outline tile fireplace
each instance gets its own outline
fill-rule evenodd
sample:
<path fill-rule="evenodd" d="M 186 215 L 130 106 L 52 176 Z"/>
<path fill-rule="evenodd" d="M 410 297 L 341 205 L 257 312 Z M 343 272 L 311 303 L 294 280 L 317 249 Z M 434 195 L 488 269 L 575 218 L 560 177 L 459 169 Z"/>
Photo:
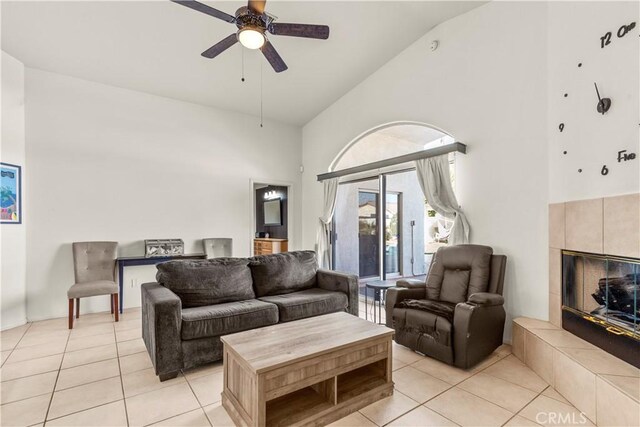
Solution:
<path fill-rule="evenodd" d="M 640 259 L 572 251 L 561 250 L 562 290 L 562 327 L 567 330 L 635 366 L 640 368 Z"/>

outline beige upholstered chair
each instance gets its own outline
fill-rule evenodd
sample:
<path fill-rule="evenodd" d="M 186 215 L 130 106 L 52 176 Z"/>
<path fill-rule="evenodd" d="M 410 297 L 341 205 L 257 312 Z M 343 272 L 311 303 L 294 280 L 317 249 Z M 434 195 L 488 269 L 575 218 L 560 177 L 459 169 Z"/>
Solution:
<path fill-rule="evenodd" d="M 69 308 L 69 329 L 73 329 L 74 302 L 75 298 L 76 318 L 79 318 L 79 306 L 80 298 L 103 295 L 110 295 L 111 303 L 111 313 L 115 315 L 115 321 L 119 321 L 118 308 L 118 286 L 115 279 L 115 274 L 117 247 L 117 242 L 76 242 L 72 244 L 74 264 L 75 284 L 68 290 Z"/>
<path fill-rule="evenodd" d="M 232 238 L 204 238 L 203 241 L 204 250 L 207 258 L 232 257 Z"/>

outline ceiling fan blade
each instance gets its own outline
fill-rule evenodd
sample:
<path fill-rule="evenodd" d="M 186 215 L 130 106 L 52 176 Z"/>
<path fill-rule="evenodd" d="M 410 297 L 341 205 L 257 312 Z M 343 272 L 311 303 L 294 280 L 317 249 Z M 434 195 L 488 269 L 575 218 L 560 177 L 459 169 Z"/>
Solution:
<path fill-rule="evenodd" d="M 277 73 L 287 70 L 288 68 L 280 56 L 271 43 L 267 40 L 264 45 L 260 48 L 263 54 L 273 68 Z"/>
<path fill-rule="evenodd" d="M 248 3 L 248 7 L 254 14 L 261 15 L 264 13 L 266 0 L 249 0 Z"/>
<path fill-rule="evenodd" d="M 204 57 L 209 58 L 213 58 L 217 56 L 221 53 L 229 48 L 238 42 L 237 35 L 233 33 L 208 49 L 201 54 Z"/>
<path fill-rule="evenodd" d="M 170 0 L 174 2 L 200 12 L 217 18 L 227 22 L 231 23 L 235 22 L 235 17 L 226 13 L 194 0 Z"/>
<path fill-rule="evenodd" d="M 279 35 L 320 39 L 328 39 L 330 30 L 328 26 L 324 25 L 301 24 L 289 23 L 276 23 L 271 24 L 268 31 L 275 35 Z"/>

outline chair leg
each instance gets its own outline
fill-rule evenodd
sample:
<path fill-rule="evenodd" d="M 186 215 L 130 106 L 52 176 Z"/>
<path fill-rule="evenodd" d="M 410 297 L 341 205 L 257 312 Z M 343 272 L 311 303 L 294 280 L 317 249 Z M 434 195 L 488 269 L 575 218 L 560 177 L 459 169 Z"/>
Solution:
<path fill-rule="evenodd" d="M 114 294 L 112 294 L 113 304 L 114 308 L 115 320 L 117 323 L 119 320 L 119 315 L 118 298 L 118 294 L 116 293 Z"/>
<path fill-rule="evenodd" d="M 76 298 L 75 302 L 76 306 L 76 318 L 79 318 L 80 310 L 80 298 Z"/>
<path fill-rule="evenodd" d="M 114 314 L 114 301 L 113 294 L 111 294 L 110 297 L 111 313 L 112 314 Z"/>
<path fill-rule="evenodd" d="M 69 329 L 73 329 L 73 325 L 74 317 L 73 319 L 74 309 L 74 300 L 73 298 L 69 298 Z"/>

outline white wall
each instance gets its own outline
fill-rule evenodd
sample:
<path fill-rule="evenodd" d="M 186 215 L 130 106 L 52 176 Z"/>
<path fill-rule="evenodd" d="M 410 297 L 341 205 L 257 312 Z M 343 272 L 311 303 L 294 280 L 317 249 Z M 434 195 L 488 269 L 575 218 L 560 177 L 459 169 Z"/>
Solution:
<path fill-rule="evenodd" d="M 30 210 L 30 220 L 27 235 L 27 271 L 28 317 L 32 320 L 66 315 L 66 291 L 73 282 L 71 242 L 90 240 L 114 240 L 120 242 L 119 255 L 143 255 L 143 240 L 150 238 L 184 238 L 187 252 L 201 252 L 200 239 L 204 237 L 233 237 L 235 256 L 248 256 L 251 242 L 252 178 L 262 182 L 292 182 L 292 201 L 296 215 L 300 210 L 300 181 L 301 133 L 299 128 L 267 121 L 262 129 L 257 118 L 103 85 L 33 69 L 26 69 L 26 105 L 28 178 L 30 183 L 27 194 Z M 139 283 L 154 279 L 155 267 L 130 267 L 125 274 L 125 307 L 139 305 L 139 287 L 130 287 L 133 279 Z M 107 310 L 107 296 L 82 301 L 83 310 Z M 295 215 L 290 220 L 291 248 L 299 247 L 300 217 Z"/>
<path fill-rule="evenodd" d="M 1 301 L 0 314 L 0 329 L 5 329 L 26 323 L 26 285 L 25 281 L 26 265 L 26 218 L 23 214 L 22 224 L 0 224 L 1 257 L 0 297 Z M 24 91 L 24 65 L 16 59 L 1 51 L 1 134 L 0 159 L 4 162 L 22 166 L 24 175 L 25 169 L 25 114 Z M 26 180 L 22 176 L 23 196 Z M 26 208 L 26 204 L 23 199 L 22 208 Z"/>
<path fill-rule="evenodd" d="M 492 2 L 442 24 L 420 39 L 331 106 L 303 128 L 303 246 L 314 248 L 315 229 L 322 202 L 322 186 L 316 182 L 316 174 L 324 172 L 340 150 L 360 133 L 386 122 L 405 120 L 429 123 L 446 131 L 468 146 L 468 154 L 456 156 L 458 198 L 472 225 L 472 242 L 493 246 L 496 253 L 503 253 L 509 256 L 505 289 L 509 317 L 524 315 L 546 319 L 548 313 L 547 236 L 547 103 L 546 72 L 547 4 L 540 2 Z M 429 51 L 429 42 L 434 39 L 440 40 L 440 47 L 434 52 Z M 507 339 L 510 334 L 510 320 L 508 323 Z"/>
<path fill-rule="evenodd" d="M 549 33 L 548 73 L 549 151 L 549 194 L 551 203 L 640 192 L 640 135 L 638 121 L 640 114 L 640 18 L 640 1 L 613 2 L 591 2 L 551 2 L 548 11 Z M 596 111 L 597 101 L 594 82 L 598 84 L 601 95 L 612 99 L 611 109 L 603 116 Z M 617 153 L 621 150 L 636 154 L 636 160 L 617 163 Z M 620 26 L 636 21 L 636 27 L 620 39 L 616 34 Z M 613 33 L 610 44 L 602 49 L 600 38 L 609 30 Z M 601 175 L 603 164 L 610 172 L 605 176 Z M 560 122 L 565 124 L 563 132 L 558 131 Z"/>

